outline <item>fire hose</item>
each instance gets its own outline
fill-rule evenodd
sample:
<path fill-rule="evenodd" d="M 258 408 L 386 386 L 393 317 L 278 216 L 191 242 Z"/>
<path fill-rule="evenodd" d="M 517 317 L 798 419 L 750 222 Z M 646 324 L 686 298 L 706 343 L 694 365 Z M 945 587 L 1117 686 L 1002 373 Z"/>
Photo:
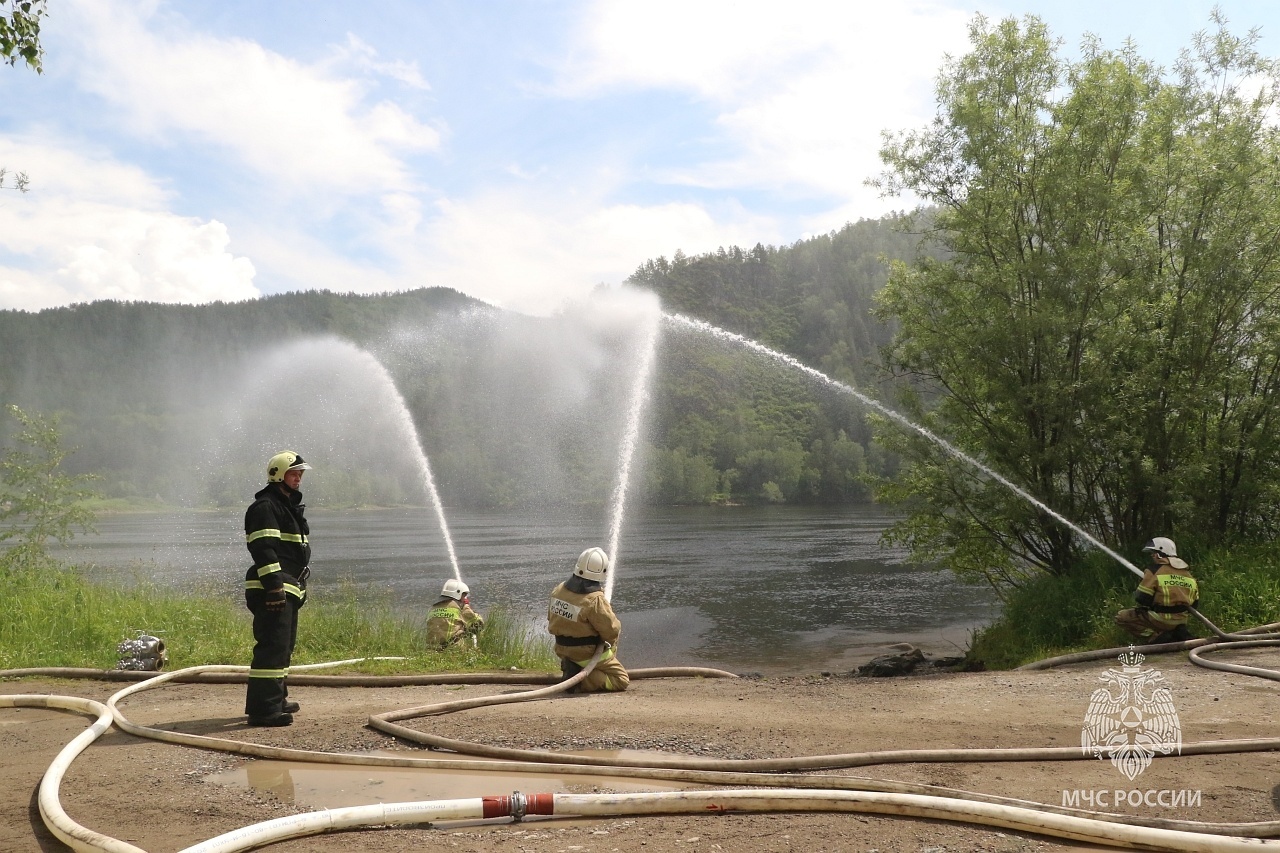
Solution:
<path fill-rule="evenodd" d="M 326 753 L 266 746 L 140 726 L 129 721 L 118 706 L 128 696 L 176 682 L 214 678 L 243 679 L 247 666 L 201 666 L 150 677 L 113 695 L 105 705 L 76 697 L 0 696 L 0 707 L 42 707 L 96 714 L 96 723 L 63 749 L 41 781 L 39 801 L 42 817 L 56 836 L 74 850 L 145 853 L 138 848 L 76 824 L 58 803 L 58 787 L 70 762 L 114 723 L 125 732 L 166 742 L 257 757 L 323 763 L 484 771 L 543 772 L 553 763 L 558 773 L 600 774 L 722 785 L 751 785 L 755 790 L 721 790 L 634 794 L 536 794 L 331 809 L 259 823 L 195 845 L 182 853 L 232 853 L 288 839 L 345 829 L 459 819 L 516 818 L 531 814 L 598 816 L 724 812 L 854 812 L 921 817 L 973 823 L 1102 844 L 1160 850 L 1228 851 L 1280 847 L 1280 841 L 1259 840 L 1280 834 L 1280 822 L 1208 823 L 1113 815 L 925 785 L 834 775 L 802 775 L 797 771 L 907 762 L 1077 760 L 1086 757 L 1076 748 L 898 750 L 766 760 L 723 760 L 691 757 L 664 759 L 602 759 L 530 750 L 501 750 L 428 735 L 392 722 L 505 702 L 532 701 L 566 691 L 590 672 L 602 649 L 573 679 L 523 693 L 442 703 L 371 716 L 369 726 L 420 742 L 466 754 L 495 755 L 501 762 Z M 1183 743 L 1183 755 L 1280 749 L 1280 738 Z M 1203 644 L 1191 654 L 1197 664 L 1280 680 L 1280 672 L 1205 661 L 1200 655 L 1238 643 Z M 632 677 L 731 676 L 718 670 L 674 668 L 632 672 Z M 381 683 L 386 676 L 327 676 L 368 685 Z M 1254 639 L 1239 645 L 1278 645 L 1280 641 Z M 293 668 L 307 671 L 350 661 Z M 36 674 L 40 671 L 10 671 L 2 674 Z"/>

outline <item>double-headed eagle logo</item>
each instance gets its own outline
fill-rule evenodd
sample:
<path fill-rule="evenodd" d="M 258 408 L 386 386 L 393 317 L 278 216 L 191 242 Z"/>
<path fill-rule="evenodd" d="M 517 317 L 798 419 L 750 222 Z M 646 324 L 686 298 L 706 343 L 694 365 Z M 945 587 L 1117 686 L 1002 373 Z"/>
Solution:
<path fill-rule="evenodd" d="M 1141 665 L 1145 658 L 1131 648 L 1119 657 L 1123 669 L 1110 668 L 1100 678 L 1106 684 L 1092 693 L 1082 732 L 1082 748 L 1086 755 L 1098 758 L 1109 757 L 1113 765 L 1131 781 L 1147 769 L 1155 755 L 1181 754 L 1180 722 L 1172 700 L 1171 689 L 1159 671 Z"/>

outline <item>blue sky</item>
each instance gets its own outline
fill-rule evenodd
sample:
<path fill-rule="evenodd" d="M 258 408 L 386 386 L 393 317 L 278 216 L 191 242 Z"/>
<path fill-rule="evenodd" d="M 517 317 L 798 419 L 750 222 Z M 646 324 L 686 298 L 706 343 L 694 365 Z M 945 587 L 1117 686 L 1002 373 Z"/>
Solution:
<path fill-rule="evenodd" d="M 43 32 L 45 74 L 0 66 L 0 167 L 29 176 L 30 192 L 0 191 L 0 308 L 29 310 L 104 299 L 204 304 L 314 288 L 363 294 L 442 285 L 526 314 L 552 314 L 601 283 L 618 284 L 648 258 L 758 243 L 781 245 L 910 205 L 910 200 L 881 198 L 863 182 L 878 173 L 880 131 L 922 127 L 934 113 L 933 82 L 945 55 L 964 53 L 972 16 L 1040 15 L 1071 52 L 1087 31 L 1114 47 L 1131 37 L 1143 55 L 1167 65 L 1208 24 L 1213 2 L 866 2 L 862 0 L 762 2 L 384 0 L 371 6 L 326 0 L 51 1 Z M 1219 2 L 1237 34 L 1259 26 L 1263 53 L 1280 56 L 1280 2 Z"/>

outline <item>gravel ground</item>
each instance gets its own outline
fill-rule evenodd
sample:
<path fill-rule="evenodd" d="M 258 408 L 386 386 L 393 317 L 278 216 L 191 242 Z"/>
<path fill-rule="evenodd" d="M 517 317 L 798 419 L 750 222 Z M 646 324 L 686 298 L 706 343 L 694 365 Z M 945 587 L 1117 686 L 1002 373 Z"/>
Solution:
<path fill-rule="evenodd" d="M 733 679 L 638 679 L 624 695 L 563 696 L 533 703 L 505 704 L 403 722 L 425 732 L 502 747 L 565 751 L 619 750 L 721 759 L 774 758 L 916 748 L 1079 746 L 1090 697 L 1113 661 L 1040 672 L 942 673 L 887 679 L 824 675 Z M 744 851 L 1044 851 L 1100 849 L 1048 837 L 956 822 L 872 815 L 719 813 L 715 815 L 536 819 L 360 831 L 282 842 L 271 851 L 416 851 L 428 846 L 455 851 Z M 310 794 L 296 783 L 305 765 L 286 765 L 275 775 L 296 779 L 290 788 L 225 783 L 228 774 L 267 766 L 258 760 L 138 738 L 112 729 L 72 764 L 61 794 L 65 810 L 82 825 L 152 852 L 177 850 L 257 821 L 336 806 L 334 790 Z M 1067 790 L 1198 791 L 1198 804 L 1122 806 L 1115 811 L 1133 816 L 1236 822 L 1277 819 L 1280 779 L 1274 753 L 1160 758 L 1132 783 L 1106 761 L 883 764 L 835 772 L 882 780 L 901 780 L 1059 804 Z M 356 688 L 294 687 L 290 694 L 304 706 L 292 728 L 254 730 L 243 725 L 240 685 L 174 685 L 125 699 L 122 708 L 134 723 L 255 743 L 332 752 L 379 752 L 408 756 L 453 757 L 389 737 L 365 725 L 370 715 L 442 701 L 515 692 L 518 686 Z M 6 774 L 0 819 L 0 851 L 65 850 L 44 828 L 36 806 L 38 780 L 59 750 L 88 725 L 84 716 L 44 710 L 0 709 L 0 742 Z M 1170 684 L 1184 742 L 1276 736 L 1277 689 L 1269 681 L 1195 668 L 1180 654 L 1149 659 Z M 104 701 L 122 685 L 92 680 L 19 679 L 0 682 L 0 693 L 72 695 Z M 556 790 L 575 793 L 679 788 L 608 777 L 564 776 Z M 1231 661 L 1280 667 L 1280 653 L 1268 649 L 1234 653 Z M 509 773 L 488 794 L 511 794 Z M 377 782 L 381 770 L 368 767 L 365 781 Z"/>

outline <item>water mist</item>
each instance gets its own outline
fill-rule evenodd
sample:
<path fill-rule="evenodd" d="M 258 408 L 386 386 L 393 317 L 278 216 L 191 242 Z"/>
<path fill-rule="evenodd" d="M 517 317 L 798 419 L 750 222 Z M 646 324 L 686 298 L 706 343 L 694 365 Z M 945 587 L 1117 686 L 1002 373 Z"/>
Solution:
<path fill-rule="evenodd" d="M 610 526 L 608 551 L 613 565 L 606 582 L 604 592 L 606 599 L 611 599 L 619 561 L 618 557 L 623 519 L 633 460 L 639 439 L 642 417 L 647 401 L 660 330 L 662 314 L 655 310 L 648 321 L 648 328 L 644 336 L 641 356 L 630 395 L 625 431 L 621 447 L 618 481 L 611 500 Z"/>
<path fill-rule="evenodd" d="M 248 460 L 265 459 L 282 448 L 296 449 L 316 467 L 316 474 L 332 478 L 331 483 L 347 479 L 354 491 L 377 489 L 369 499 L 398 499 L 389 489 L 406 471 L 414 471 L 435 515 L 454 577 L 461 580 L 455 549 L 429 463 L 407 404 L 384 365 L 374 356 L 351 343 L 334 338 L 313 338 L 285 344 L 255 355 L 232 374 L 237 378 L 221 409 L 229 414 L 205 441 L 205 456 L 216 461 L 204 485 L 221 501 L 241 491 Z"/>
<path fill-rule="evenodd" d="M 792 357 L 771 349 L 757 342 L 702 321 L 679 315 L 663 315 L 667 320 L 706 334 L 721 340 L 739 345 L 766 356 L 778 363 L 798 370 L 834 389 L 852 396 L 903 426 L 930 440 L 955 459 L 962 461 L 994 480 L 1079 535 L 1088 542 L 1140 577 L 1144 573 L 1129 561 L 1084 530 L 994 470 L 980 462 L 927 429 L 850 386 L 838 381 Z"/>

